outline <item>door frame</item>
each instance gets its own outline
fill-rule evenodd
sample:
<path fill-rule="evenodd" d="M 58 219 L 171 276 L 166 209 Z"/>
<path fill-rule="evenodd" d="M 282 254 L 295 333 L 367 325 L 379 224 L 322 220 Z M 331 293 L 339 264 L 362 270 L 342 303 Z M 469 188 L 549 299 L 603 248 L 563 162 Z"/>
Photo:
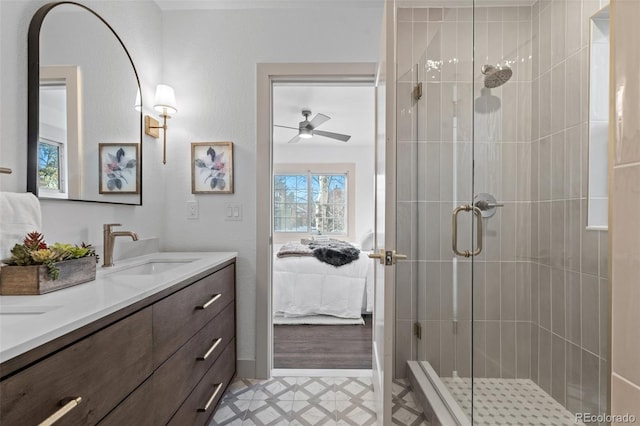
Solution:
<path fill-rule="evenodd" d="M 323 79 L 332 80 L 375 81 L 377 64 L 373 63 L 257 63 L 257 74 L 256 183 L 256 308 L 255 331 L 255 378 L 265 379 L 270 377 L 273 366 L 273 350 L 272 287 L 271 283 L 272 273 L 272 230 L 273 226 L 272 185 L 273 166 L 272 113 L 272 83 L 277 81 L 308 80 L 318 81 Z M 263 214 L 266 207 L 269 213 Z"/>

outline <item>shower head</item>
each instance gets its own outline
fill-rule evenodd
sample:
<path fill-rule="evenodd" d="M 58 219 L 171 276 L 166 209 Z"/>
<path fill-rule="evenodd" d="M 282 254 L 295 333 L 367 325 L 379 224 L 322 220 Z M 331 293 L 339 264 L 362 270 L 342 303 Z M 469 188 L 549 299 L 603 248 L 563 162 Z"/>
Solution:
<path fill-rule="evenodd" d="M 500 86 L 506 83 L 512 76 L 512 70 L 509 66 L 505 65 L 500 67 L 495 67 L 491 65 L 484 65 L 481 71 L 485 76 L 484 83 L 486 88 L 495 88 Z"/>

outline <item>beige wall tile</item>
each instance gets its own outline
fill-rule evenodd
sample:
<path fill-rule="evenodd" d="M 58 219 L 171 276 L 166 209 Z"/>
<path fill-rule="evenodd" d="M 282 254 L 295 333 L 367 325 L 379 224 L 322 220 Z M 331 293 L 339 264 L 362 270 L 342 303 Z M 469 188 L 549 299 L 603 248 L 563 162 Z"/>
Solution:
<path fill-rule="evenodd" d="M 623 415 L 627 414 L 635 416 L 637 420 L 640 419 L 640 387 L 617 375 L 618 374 L 613 374 L 612 379 L 612 399 L 611 414 L 618 415 Z M 619 422 L 615 422 L 611 425 L 619 425 L 628 424 L 630 423 Z"/>
<path fill-rule="evenodd" d="M 567 0 L 554 0 L 551 5 L 551 61 L 552 67 L 565 59 L 566 53 L 565 33 Z"/>
<path fill-rule="evenodd" d="M 501 370 L 502 378 L 516 378 L 516 323 L 513 321 L 501 321 Z"/>
<path fill-rule="evenodd" d="M 624 85 L 624 95 L 621 100 L 622 106 L 622 111 L 615 111 L 623 114 L 621 130 L 616 141 L 615 158 L 615 165 L 640 162 L 640 143 L 638 142 L 637 131 L 638 118 L 640 114 L 637 95 L 640 91 L 640 81 L 633 77 L 640 74 L 640 59 L 637 53 L 637 42 L 640 38 L 640 27 L 637 22 L 637 18 L 640 14 L 640 2 L 628 1 L 619 1 L 623 4 L 617 9 L 613 8 L 615 15 L 613 28 L 615 43 L 614 51 L 615 65 L 616 95 L 620 87 Z"/>
<path fill-rule="evenodd" d="M 486 322 L 482 321 L 476 321 L 473 325 L 473 343 L 474 347 L 473 352 L 474 377 L 482 378 L 487 377 L 486 372 Z"/>
<path fill-rule="evenodd" d="M 581 295 L 582 305 L 582 344 L 583 348 L 596 354 L 600 352 L 599 336 L 600 324 L 599 299 L 600 293 L 599 282 L 599 278 L 591 275 L 584 274 L 582 277 Z"/>
<path fill-rule="evenodd" d="M 566 353 L 566 407 L 573 413 L 581 412 L 582 402 L 582 387 L 581 378 L 582 374 L 581 353 L 582 351 L 579 346 L 567 342 Z"/>
<path fill-rule="evenodd" d="M 613 251 L 612 257 L 613 277 L 612 281 L 613 331 L 612 339 L 613 351 L 613 370 L 635 383 L 640 383 L 640 368 L 637 355 L 640 351 L 640 335 L 637 328 L 640 323 L 640 310 L 637 305 L 640 301 L 640 285 L 638 285 L 638 271 L 640 271 L 640 228 L 638 222 L 640 207 L 640 165 L 633 167 L 623 167 L 614 169 L 614 184 Z"/>
<path fill-rule="evenodd" d="M 566 403 L 566 378 L 565 373 L 566 341 L 562 338 L 556 335 L 552 335 L 552 375 L 551 396 L 563 405 Z"/>
<path fill-rule="evenodd" d="M 413 293 L 412 276 L 412 266 L 415 262 L 401 262 L 396 267 L 396 319 L 403 320 L 411 320 L 414 316 L 414 306 L 412 294 Z"/>
<path fill-rule="evenodd" d="M 551 131 L 554 133 L 565 129 L 565 105 L 566 101 L 565 84 L 565 62 L 562 62 L 553 67 L 551 74 Z M 556 1 L 553 4 L 565 3 L 560 1 Z"/>
<path fill-rule="evenodd" d="M 551 394 L 552 380 L 552 334 L 548 331 L 544 329 L 541 329 L 539 335 L 539 358 L 538 362 L 539 368 L 539 386 L 548 393 Z"/>
<path fill-rule="evenodd" d="M 551 44 L 552 46 L 551 33 L 551 7 L 547 7 L 541 10 L 539 20 L 539 34 L 540 38 L 539 53 L 539 62 L 540 74 L 547 72 L 551 66 Z"/>
<path fill-rule="evenodd" d="M 566 302 L 566 320 L 567 340 L 579 346 L 581 345 L 581 289 L 580 274 L 577 272 L 571 272 L 567 272 L 566 289 L 567 293 Z"/>
<path fill-rule="evenodd" d="M 565 318 L 565 301 L 566 297 L 565 286 L 565 271 L 561 269 L 552 268 L 551 296 L 552 312 L 552 332 L 563 338 L 565 335 L 565 327 L 566 323 Z"/>
<path fill-rule="evenodd" d="M 599 380 L 600 376 L 599 372 L 600 364 L 598 357 L 583 349 L 582 354 L 582 407 L 583 412 L 590 413 L 599 413 Z"/>
<path fill-rule="evenodd" d="M 531 330 L 532 326 L 530 322 L 516 322 L 516 339 L 517 357 L 516 361 L 517 365 L 517 378 L 531 378 Z"/>
<path fill-rule="evenodd" d="M 501 355 L 500 345 L 501 341 L 500 321 L 486 321 L 486 377 L 501 377 L 501 365 L 500 361 Z"/>
<path fill-rule="evenodd" d="M 581 11 L 581 1 L 567 1 L 566 26 L 567 30 L 566 35 L 566 54 L 571 55 L 579 50 L 581 46 L 581 38 L 582 34 L 581 30 L 583 23 Z"/>

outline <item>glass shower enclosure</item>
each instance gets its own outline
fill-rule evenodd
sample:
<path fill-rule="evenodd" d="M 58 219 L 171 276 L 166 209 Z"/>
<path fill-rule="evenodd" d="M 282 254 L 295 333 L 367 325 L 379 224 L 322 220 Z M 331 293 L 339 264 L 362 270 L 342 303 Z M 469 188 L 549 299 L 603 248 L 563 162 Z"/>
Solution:
<path fill-rule="evenodd" d="M 513 2 L 482 0 L 438 3 L 432 0 L 404 7 L 398 2 L 396 12 L 398 190 L 397 195 L 397 250 L 410 256 L 397 267 L 395 377 L 408 377 L 407 361 L 415 360 L 459 424 L 493 425 L 507 422 L 525 424 L 575 424 L 576 413 L 598 414 L 607 412 L 606 257 L 606 230 L 587 227 L 589 106 L 589 20 L 606 2 L 594 0 L 568 0 Z"/>

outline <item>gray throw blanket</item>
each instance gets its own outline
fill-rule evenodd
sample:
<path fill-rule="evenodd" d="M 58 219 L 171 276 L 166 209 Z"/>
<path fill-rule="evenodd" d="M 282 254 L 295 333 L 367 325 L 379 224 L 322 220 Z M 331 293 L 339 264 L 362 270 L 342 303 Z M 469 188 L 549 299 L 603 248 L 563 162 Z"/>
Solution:
<path fill-rule="evenodd" d="M 309 243 L 309 248 L 313 250 L 313 256 L 319 260 L 337 267 L 350 263 L 358 259 L 360 250 L 347 242 L 331 239 L 327 241 L 314 240 Z"/>
<path fill-rule="evenodd" d="M 306 244 L 299 243 L 293 242 L 288 242 L 283 245 L 277 253 L 277 257 L 284 257 L 307 256 L 312 256 L 313 252 L 311 248 Z"/>

